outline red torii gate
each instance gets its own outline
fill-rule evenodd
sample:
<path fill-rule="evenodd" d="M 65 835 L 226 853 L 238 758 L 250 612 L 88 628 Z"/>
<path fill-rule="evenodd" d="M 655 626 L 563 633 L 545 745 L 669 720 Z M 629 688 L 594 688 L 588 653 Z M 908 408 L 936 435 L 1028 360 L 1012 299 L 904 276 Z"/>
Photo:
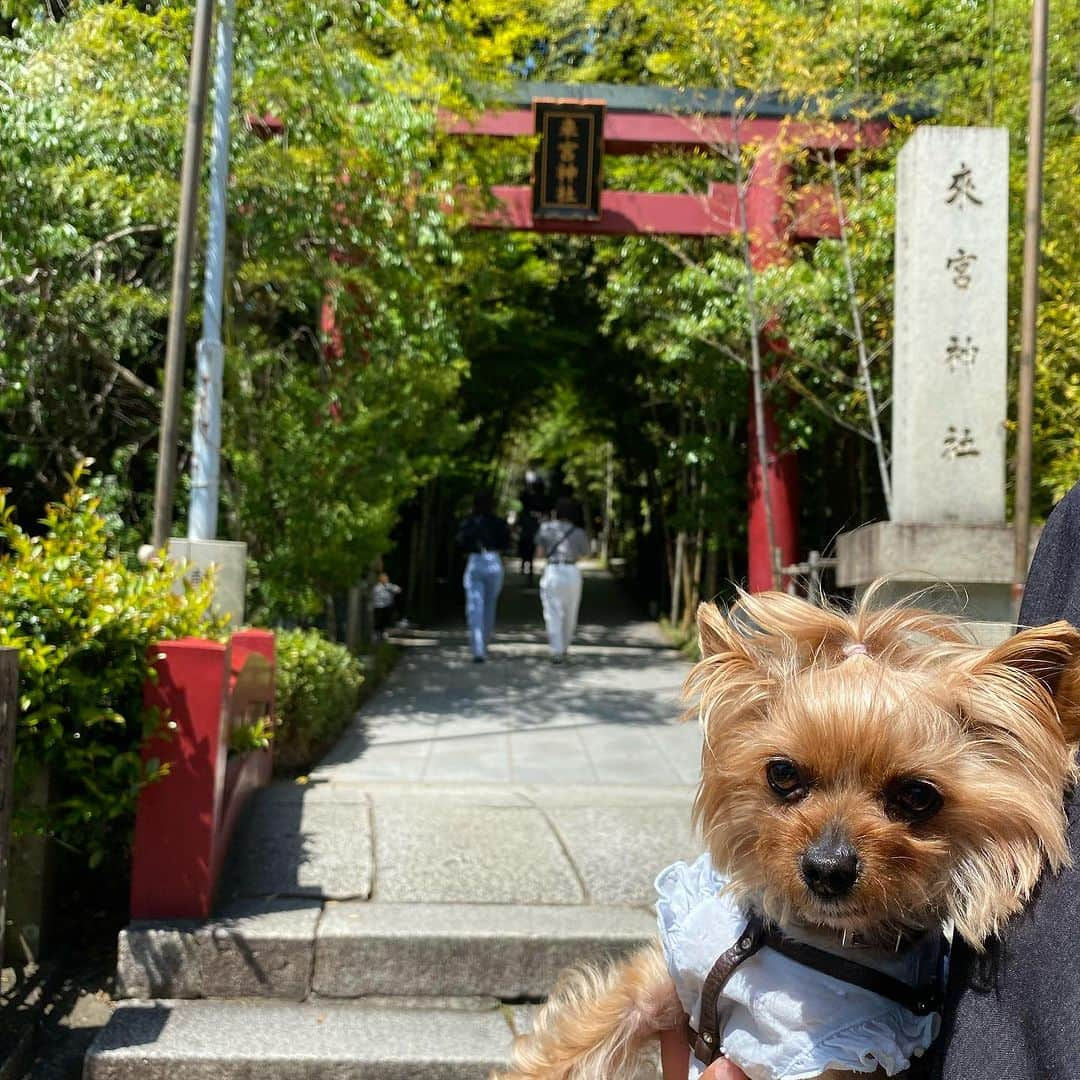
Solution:
<path fill-rule="evenodd" d="M 621 155 L 738 145 L 755 148 L 745 199 L 752 265 L 759 270 L 791 258 L 792 243 L 840 235 L 832 189 L 819 186 L 794 187 L 792 158 L 803 149 L 832 150 L 840 154 L 882 142 L 889 124 L 879 118 L 858 124 L 842 116 L 817 121 L 805 119 L 806 103 L 786 103 L 776 97 L 756 97 L 752 115 L 745 117 L 744 95 L 721 91 L 667 89 L 606 84 L 522 82 L 500 95 L 498 104 L 471 121 L 443 114 L 440 126 L 453 135 L 520 138 L 534 136 L 534 99 L 606 103 L 603 153 Z M 735 185 L 712 182 L 704 194 L 602 191 L 598 220 L 534 220 L 531 187 L 498 185 L 491 190 L 502 206 L 473 219 L 475 228 L 600 235 L 661 234 L 692 236 L 721 236 L 741 233 Z M 780 566 L 797 562 L 797 471 L 794 455 L 778 453 L 778 436 L 771 407 L 766 403 L 765 423 L 770 497 Z M 771 588 L 774 582 L 752 409 L 748 434 L 748 576 L 751 592 Z M 778 356 L 784 344 L 770 334 L 762 342 L 764 352 Z"/>

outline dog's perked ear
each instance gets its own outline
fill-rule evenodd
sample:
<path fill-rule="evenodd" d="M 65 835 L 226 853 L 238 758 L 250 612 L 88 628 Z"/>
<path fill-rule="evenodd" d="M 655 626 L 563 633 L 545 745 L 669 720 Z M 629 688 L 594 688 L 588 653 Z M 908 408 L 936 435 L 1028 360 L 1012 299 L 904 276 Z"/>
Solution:
<path fill-rule="evenodd" d="M 1077 665 L 1080 661 L 1080 632 L 1063 622 L 1023 631 L 998 646 L 955 655 L 951 677 L 947 665 L 942 672 L 944 678 L 954 677 L 959 724 L 971 741 L 967 769 L 979 773 L 951 836 L 957 852 L 951 912 L 958 932 L 977 948 L 1023 907 L 1046 867 L 1054 873 L 1071 862 L 1062 797 L 1075 775 L 1075 750 L 1080 731 L 1080 718 L 1075 691 Z"/>
<path fill-rule="evenodd" d="M 1060 724 L 1061 733 L 1069 744 L 1080 742 L 1080 632 L 1064 620 L 1044 626 L 1022 630 L 1001 644 L 989 650 L 977 661 L 972 672 L 977 685 L 989 695 L 1000 696 L 1033 716 L 1046 718 L 1048 722 Z"/>
<path fill-rule="evenodd" d="M 701 603 L 696 614 L 702 659 L 693 668 L 684 686 L 684 695 L 695 704 L 688 716 L 697 715 L 705 726 L 712 716 L 722 716 L 726 723 L 737 720 L 741 712 L 759 710 L 772 695 L 772 681 L 748 634 L 736 624 L 730 613 L 724 613 L 713 603 Z"/>
<path fill-rule="evenodd" d="M 700 651 L 703 659 L 716 654 L 731 646 L 724 615 L 715 603 L 704 602 L 698 605 L 696 616 Z"/>
<path fill-rule="evenodd" d="M 702 659 L 690 674 L 685 687 L 686 695 L 699 703 L 701 718 L 707 725 L 712 717 L 719 717 L 728 726 L 743 716 L 758 714 L 779 688 L 822 655 L 838 657 L 844 644 L 854 637 L 851 622 L 838 612 L 780 592 L 752 594 L 741 593 L 737 602 L 725 612 L 710 602 L 699 605 L 697 618 Z"/>

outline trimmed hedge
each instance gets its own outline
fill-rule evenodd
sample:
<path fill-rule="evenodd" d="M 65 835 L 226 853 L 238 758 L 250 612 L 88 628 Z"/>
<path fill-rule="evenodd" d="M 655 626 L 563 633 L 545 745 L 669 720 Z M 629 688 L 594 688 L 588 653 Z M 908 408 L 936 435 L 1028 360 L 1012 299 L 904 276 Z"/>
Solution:
<path fill-rule="evenodd" d="M 159 726 L 159 717 L 142 705 L 143 683 L 152 673 L 149 653 L 152 643 L 186 636 L 221 637 L 225 625 L 208 614 L 213 586 L 209 578 L 196 586 L 178 581 L 182 570 L 165 560 L 154 560 L 147 566 L 130 565 L 115 550 L 117 522 L 101 514 L 100 498 L 79 486 L 85 467 L 77 467 L 64 501 L 47 506 L 41 535 L 28 535 L 14 521 L 13 509 L 0 488 L 0 645 L 13 646 L 19 651 L 20 698 L 15 751 L 14 835 L 33 833 L 46 836 L 95 865 L 127 855 L 139 790 L 163 773 L 158 763 L 141 761 L 140 745 Z M 22 798 L 44 769 L 51 779 L 50 800 L 46 807 L 29 807 Z"/>
<path fill-rule="evenodd" d="M 350 722 L 359 704 L 361 688 L 365 680 L 362 663 L 344 646 L 331 642 L 316 630 L 276 630 L 277 681 L 276 686 L 276 711 L 278 723 L 273 740 L 276 769 L 288 772 L 304 771 L 333 744 Z"/>

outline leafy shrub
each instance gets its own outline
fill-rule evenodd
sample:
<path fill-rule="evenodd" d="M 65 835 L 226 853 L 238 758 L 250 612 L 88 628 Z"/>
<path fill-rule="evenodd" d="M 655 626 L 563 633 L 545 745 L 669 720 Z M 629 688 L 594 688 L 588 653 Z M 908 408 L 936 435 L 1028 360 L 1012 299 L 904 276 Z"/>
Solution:
<path fill-rule="evenodd" d="M 276 710 L 279 726 L 274 735 L 275 766 L 292 771 L 306 769 L 333 743 L 349 723 L 359 703 L 360 689 L 365 680 L 361 662 L 344 646 L 328 641 L 317 630 L 280 630 L 276 634 L 277 677 L 276 686 Z"/>
<path fill-rule="evenodd" d="M 160 766 L 141 762 L 139 746 L 160 720 L 141 703 L 144 680 L 150 675 L 149 648 L 155 642 L 191 635 L 219 637 L 224 625 L 208 616 L 212 582 L 177 585 L 178 569 L 164 560 L 132 567 L 113 551 L 115 523 L 100 513 L 100 497 L 79 486 L 84 467 L 78 467 L 62 502 L 47 505 L 42 536 L 30 536 L 17 526 L 3 489 L 0 493 L 0 591 L 3 605 L 0 644 L 19 649 L 20 695 L 15 757 L 15 806 L 13 826 L 17 836 L 34 830 L 85 856 L 95 866 L 110 854 L 122 856 L 127 852 L 137 797 L 141 788 L 162 774 Z M 44 767 L 52 784 L 48 807 L 20 806 L 20 798 Z"/>

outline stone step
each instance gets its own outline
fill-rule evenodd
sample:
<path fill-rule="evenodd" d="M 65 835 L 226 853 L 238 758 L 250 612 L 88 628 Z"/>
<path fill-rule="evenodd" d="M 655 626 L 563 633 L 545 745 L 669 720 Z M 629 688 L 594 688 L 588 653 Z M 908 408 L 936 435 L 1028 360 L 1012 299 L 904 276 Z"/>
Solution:
<path fill-rule="evenodd" d="M 471 1008 L 448 1008 L 437 1002 L 415 1007 L 315 1001 L 303 1003 L 235 1000 L 131 1002 L 120 1005 L 91 1047 L 85 1059 L 83 1080 L 317 1080 L 481 1080 L 507 1061 L 513 1035 L 511 1011 L 492 1004 Z"/>
<path fill-rule="evenodd" d="M 629 907 L 403 903 L 279 901 L 258 911 L 239 909 L 209 923 L 134 923 L 120 935 L 117 984 L 123 997 L 176 999 L 258 997 L 302 1001 L 313 995 L 326 998 L 355 998 L 378 996 L 490 997 L 509 1001 L 542 999 L 550 990 L 560 970 L 578 962 L 602 963 L 648 942 L 655 934 L 654 916 L 647 910 Z"/>

